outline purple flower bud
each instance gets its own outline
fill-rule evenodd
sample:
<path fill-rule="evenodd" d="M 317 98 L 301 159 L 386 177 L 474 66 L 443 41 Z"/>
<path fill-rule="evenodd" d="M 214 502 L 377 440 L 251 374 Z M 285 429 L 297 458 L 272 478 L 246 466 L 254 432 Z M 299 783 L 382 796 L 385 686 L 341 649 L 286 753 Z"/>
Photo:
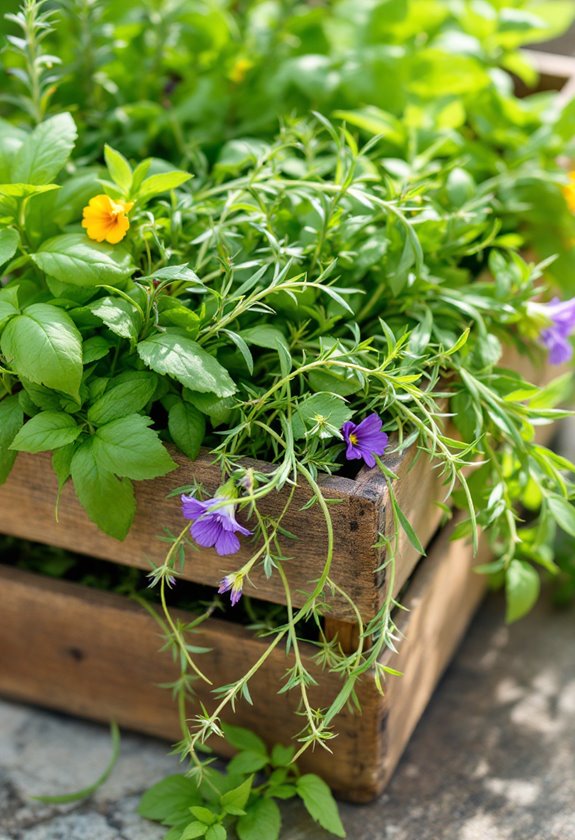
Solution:
<path fill-rule="evenodd" d="M 342 426 L 342 433 L 347 447 L 345 455 L 348 460 L 363 459 L 368 468 L 373 468 L 376 464 L 375 455 L 383 455 L 388 443 L 388 435 L 382 431 L 382 420 L 375 412 L 358 424 L 348 421 Z"/>
<path fill-rule="evenodd" d="M 193 522 L 190 529 L 193 538 L 201 547 L 214 547 L 218 555 L 226 555 L 236 553 L 240 547 L 240 542 L 236 534 L 250 535 L 252 532 L 238 523 L 235 518 L 235 506 L 232 500 L 225 496 L 217 497 L 204 501 L 200 501 L 192 496 L 181 495 L 183 516 Z"/>
<path fill-rule="evenodd" d="M 226 592 L 230 591 L 230 601 L 232 606 L 235 606 L 239 601 L 242 595 L 243 577 L 240 573 L 236 573 L 225 576 L 220 582 L 218 590 L 218 594 L 222 594 Z"/>
<path fill-rule="evenodd" d="M 549 352 L 549 363 L 556 365 L 562 364 L 570 360 L 573 354 L 573 349 L 569 338 L 575 331 L 575 298 L 563 302 L 559 298 L 555 298 L 549 303 L 544 305 L 545 313 L 551 320 L 552 324 L 541 331 L 540 339 Z"/>

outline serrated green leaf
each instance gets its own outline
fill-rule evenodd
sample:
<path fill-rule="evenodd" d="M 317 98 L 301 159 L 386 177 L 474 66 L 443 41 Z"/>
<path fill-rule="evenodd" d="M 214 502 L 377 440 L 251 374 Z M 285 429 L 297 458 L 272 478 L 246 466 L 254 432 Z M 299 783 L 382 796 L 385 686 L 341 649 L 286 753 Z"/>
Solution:
<path fill-rule="evenodd" d="M 80 445 L 72 457 L 70 470 L 77 496 L 92 521 L 103 531 L 116 539 L 123 540 L 129 531 L 135 514 L 136 506 L 132 483 L 124 478 L 118 478 L 101 464 L 94 451 L 93 439 L 89 439 Z"/>
<path fill-rule="evenodd" d="M 510 623 L 516 621 L 529 612 L 537 600 L 540 589 L 540 581 L 538 573 L 530 564 L 523 560 L 513 559 L 506 572 L 505 578 L 506 600 L 507 604 L 506 615 L 506 621 Z"/>
<path fill-rule="evenodd" d="M 213 356 L 208 353 L 196 342 L 177 332 L 167 330 L 163 333 L 158 333 L 139 343 L 137 347 L 139 356 L 146 365 L 160 374 L 170 375 L 187 387 L 198 392 L 215 394 L 220 397 L 230 396 L 236 391 L 236 387 L 228 372 Z"/>
<path fill-rule="evenodd" d="M 18 231 L 13 228 L 5 228 L 0 230 L 0 266 L 2 266 L 9 261 L 13 257 L 17 250 L 20 242 L 20 237 Z"/>
<path fill-rule="evenodd" d="M 33 453 L 53 450 L 67 445 L 75 441 L 81 433 L 81 429 L 72 416 L 64 412 L 43 411 L 34 416 L 24 424 L 14 439 L 11 448 L 18 451 Z"/>
<path fill-rule="evenodd" d="M 346 833 L 340 819 L 336 803 L 327 784 L 320 778 L 313 774 L 307 774 L 298 778 L 296 784 L 298 793 L 311 817 L 325 829 L 338 837 L 345 837 Z"/>
<path fill-rule="evenodd" d="M 136 307 L 131 305 L 127 300 L 120 298 L 105 297 L 87 306 L 89 310 L 100 319 L 113 333 L 134 343 L 137 341 L 139 331 L 142 325 L 140 316 Z"/>
<path fill-rule="evenodd" d="M 237 809 L 243 809 L 249 798 L 253 783 L 253 776 L 250 776 L 238 786 L 228 791 L 221 796 L 221 801 L 222 805 L 226 810 L 229 806 Z"/>
<path fill-rule="evenodd" d="M 153 423 L 150 418 L 134 414 L 110 422 L 100 427 L 92 438 L 94 455 L 100 466 L 118 476 L 138 480 L 152 479 L 168 473 L 177 467 L 160 440 L 157 433 L 148 427 Z"/>
<path fill-rule="evenodd" d="M 61 113 L 46 120 L 36 127 L 25 139 L 14 158 L 11 174 L 11 181 L 15 184 L 47 185 L 54 180 L 68 159 L 74 146 L 77 135 L 77 131 L 74 121 L 69 113 Z"/>
<path fill-rule="evenodd" d="M 336 436 L 344 423 L 352 417 L 352 412 L 341 397 L 334 394 L 319 393 L 305 398 L 297 406 L 292 423 L 295 439 L 302 438 L 317 426 L 319 438 L 328 438 Z"/>
<path fill-rule="evenodd" d="M 121 189 L 124 193 L 128 193 L 132 184 L 132 171 L 130 165 L 126 159 L 120 152 L 105 143 L 104 150 L 104 156 L 108 170 L 112 179 Z"/>
<path fill-rule="evenodd" d="M 124 380 L 115 385 L 113 380 L 103 395 L 93 403 L 88 410 L 87 417 L 90 422 L 98 427 L 131 414 L 137 414 L 146 406 L 153 396 L 156 390 L 157 380 L 153 373 L 141 372 L 135 372 L 124 377 Z"/>
<path fill-rule="evenodd" d="M 566 499 L 558 495 L 550 494 L 547 498 L 548 507 L 552 517 L 561 529 L 572 536 L 575 536 L 575 507 Z"/>
<path fill-rule="evenodd" d="M 154 196 L 176 188 L 180 186 L 191 179 L 192 175 L 183 171 L 175 170 L 171 172 L 152 175 L 143 181 L 137 193 L 137 199 L 140 201 L 145 201 Z"/>
<path fill-rule="evenodd" d="M 204 415 L 191 404 L 179 400 L 170 407 L 168 415 L 168 428 L 173 441 L 178 448 L 186 455 L 193 460 L 198 456 L 205 434 L 206 423 Z"/>
<path fill-rule="evenodd" d="M 191 806 L 200 802 L 201 800 L 197 785 L 193 780 L 183 775 L 177 774 L 166 777 L 143 794 L 138 806 L 138 813 L 145 818 L 161 822 L 166 825 L 179 825 L 189 817 Z"/>
<path fill-rule="evenodd" d="M 54 237 L 46 241 L 31 257 L 37 266 L 47 274 L 66 284 L 83 287 L 94 287 L 100 285 L 116 285 L 127 279 L 134 271 L 131 255 L 122 245 L 111 245 L 92 241 L 84 234 L 71 233 Z"/>
<path fill-rule="evenodd" d="M 60 391 L 75 399 L 79 398 L 79 388 L 82 376 L 82 349 L 81 336 L 71 318 L 61 309 L 48 304 L 38 303 L 27 307 L 22 314 L 14 317 L 9 321 L 1 336 L 0 345 L 9 365 L 20 375 L 35 383 Z"/>
<path fill-rule="evenodd" d="M 236 826 L 236 830 L 240 840 L 275 840 L 279 839 L 281 827 L 281 814 L 278 805 L 271 799 L 258 799 L 248 807 L 246 814 L 239 819 Z"/>
<path fill-rule="evenodd" d="M 4 483 L 9 475 L 17 455 L 15 451 L 9 449 L 16 435 L 23 424 L 24 416 L 18 395 L 4 397 L 0 402 L 0 484 Z"/>

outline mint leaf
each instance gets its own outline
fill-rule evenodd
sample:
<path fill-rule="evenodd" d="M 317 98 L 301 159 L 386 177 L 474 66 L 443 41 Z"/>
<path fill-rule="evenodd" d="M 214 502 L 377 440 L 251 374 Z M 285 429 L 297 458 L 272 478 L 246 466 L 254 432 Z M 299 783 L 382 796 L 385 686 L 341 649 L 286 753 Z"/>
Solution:
<path fill-rule="evenodd" d="M 173 441 L 178 448 L 186 455 L 193 460 L 197 457 L 205 434 L 205 419 L 203 414 L 192 405 L 179 400 L 173 404 L 169 410 L 168 419 L 168 428 Z"/>
<path fill-rule="evenodd" d="M 322 439 L 336 436 L 344 423 L 352 417 L 352 412 L 341 397 L 334 394 L 318 393 L 303 399 L 297 406 L 292 422 L 293 432 L 296 439 L 305 437 L 306 433 L 313 431 Z"/>
<path fill-rule="evenodd" d="M 124 156 L 119 152 L 107 144 L 105 144 L 104 151 L 104 156 L 108 170 L 112 179 L 120 188 L 124 193 L 128 193 L 132 184 L 132 171 L 130 165 Z"/>
<path fill-rule="evenodd" d="M 273 767 L 286 767 L 290 765 L 295 753 L 295 746 L 285 746 L 277 743 L 273 748 L 271 756 L 271 763 Z"/>
<path fill-rule="evenodd" d="M 268 756 L 266 744 L 260 737 L 248 729 L 227 723 L 223 723 L 222 727 L 225 739 L 229 744 L 239 750 L 246 750 L 254 752 L 267 757 Z"/>
<path fill-rule="evenodd" d="M 19 232 L 12 228 L 5 228 L 0 231 L 0 266 L 1 266 L 8 262 L 13 257 L 17 250 L 20 242 Z"/>
<path fill-rule="evenodd" d="M 78 498 L 92 521 L 107 534 L 119 540 L 123 540 L 129 531 L 135 514 L 136 506 L 133 487 L 130 481 L 118 478 L 101 464 L 96 455 L 92 438 L 83 443 L 74 454 L 69 468 Z"/>
<path fill-rule="evenodd" d="M 164 447 L 156 432 L 149 428 L 152 422 L 150 418 L 133 414 L 108 423 L 100 427 L 93 438 L 94 455 L 101 466 L 118 476 L 139 480 L 151 479 L 167 473 L 177 467 Z"/>
<path fill-rule="evenodd" d="M 137 341 L 139 331 L 142 325 L 140 316 L 136 308 L 123 298 L 104 297 L 88 306 L 88 309 L 95 315 L 102 320 L 105 325 L 114 333 L 120 337 L 128 339 L 134 343 Z"/>
<path fill-rule="evenodd" d="M 208 829 L 208 825 L 196 821 L 186 826 L 178 840 L 195 840 L 195 838 L 203 837 L 206 833 Z"/>
<path fill-rule="evenodd" d="M 146 365 L 160 374 L 168 374 L 190 389 L 204 393 L 213 393 L 220 397 L 230 396 L 236 391 L 236 387 L 228 372 L 213 356 L 208 353 L 196 342 L 177 332 L 167 330 L 163 333 L 158 333 L 139 343 L 137 348 L 139 356 Z"/>
<path fill-rule="evenodd" d="M 34 383 L 41 384 L 64 393 L 75 399 L 79 399 L 79 388 L 82 376 L 82 355 L 81 336 L 70 317 L 62 310 L 49 304 L 37 303 L 26 308 L 22 315 L 16 316 L 9 321 L 1 336 L 0 345 L 8 363 L 19 374 Z"/>
<path fill-rule="evenodd" d="M 176 188 L 192 178 L 191 174 L 183 171 L 175 170 L 170 172 L 152 175 L 143 181 L 137 193 L 137 197 L 140 201 L 149 199 L 151 197 Z"/>
<path fill-rule="evenodd" d="M 157 382 L 156 378 L 153 374 L 145 372 L 135 372 L 118 384 L 114 384 L 113 379 L 108 389 L 89 409 L 87 413 L 88 420 L 96 426 L 100 426 L 128 415 L 137 413 L 143 409 L 151 399 L 155 393 Z"/>
<path fill-rule="evenodd" d="M 338 837 L 345 837 L 346 833 L 340 819 L 336 803 L 327 784 L 320 778 L 313 774 L 307 774 L 300 777 L 296 782 L 297 792 L 310 816 L 325 829 Z"/>
<path fill-rule="evenodd" d="M 523 560 L 513 559 L 506 572 L 505 583 L 507 607 L 506 612 L 506 622 L 511 623 L 519 619 L 529 612 L 537 600 L 540 589 L 540 579 L 537 572 L 530 564 Z"/>
<path fill-rule="evenodd" d="M 271 799 L 258 799 L 248 807 L 246 814 L 239 819 L 236 825 L 236 830 L 240 840 L 275 840 L 279 839 L 281 826 L 281 815 L 278 805 Z"/>
<path fill-rule="evenodd" d="M 547 498 L 548 505 L 551 515 L 559 527 L 564 531 L 572 536 L 575 536 L 575 508 L 567 499 L 555 494 L 550 494 Z"/>
<path fill-rule="evenodd" d="M 82 431 L 72 416 L 63 412 L 44 411 L 34 416 L 20 429 L 11 446 L 13 450 L 35 453 L 57 449 L 75 441 Z"/>
<path fill-rule="evenodd" d="M 68 159 L 74 146 L 77 135 L 77 131 L 74 121 L 69 113 L 61 113 L 44 121 L 39 125 L 27 136 L 15 156 L 11 172 L 11 180 L 13 184 L 47 185 L 51 183 L 61 170 Z"/>
<path fill-rule="evenodd" d="M 160 821 L 166 825 L 177 825 L 189 818 L 191 806 L 201 801 L 196 783 L 186 776 L 178 774 L 169 776 L 159 782 L 143 794 L 138 807 L 138 812 L 141 816 L 150 820 Z"/>
<path fill-rule="evenodd" d="M 5 397 L 0 401 L 0 483 L 4 483 L 9 475 L 17 455 L 16 451 L 10 451 L 10 447 L 17 433 L 22 426 L 24 417 L 19 398 L 17 395 Z"/>
<path fill-rule="evenodd" d="M 253 781 L 253 777 L 252 775 L 238 786 L 227 792 L 222 795 L 221 800 L 222 806 L 227 810 L 228 808 L 237 809 L 243 809 L 248 801 L 251 792 Z"/>
<path fill-rule="evenodd" d="M 269 759 L 267 755 L 249 750 L 245 750 L 240 752 L 232 758 L 228 766 L 228 772 L 233 775 L 238 775 L 248 773 L 254 773 L 264 768 L 269 763 Z"/>
<path fill-rule="evenodd" d="M 62 282 L 76 286 L 91 287 L 104 284 L 111 285 L 120 283 L 127 279 L 134 271 L 130 253 L 122 246 L 93 242 L 84 234 L 71 233 L 54 237 L 46 241 L 37 252 L 31 255 L 32 260 L 42 271 Z"/>
<path fill-rule="evenodd" d="M 223 825 L 217 824 L 219 825 L 212 825 L 207 831 L 205 836 L 206 840 L 226 840 L 227 836 L 227 832 Z"/>

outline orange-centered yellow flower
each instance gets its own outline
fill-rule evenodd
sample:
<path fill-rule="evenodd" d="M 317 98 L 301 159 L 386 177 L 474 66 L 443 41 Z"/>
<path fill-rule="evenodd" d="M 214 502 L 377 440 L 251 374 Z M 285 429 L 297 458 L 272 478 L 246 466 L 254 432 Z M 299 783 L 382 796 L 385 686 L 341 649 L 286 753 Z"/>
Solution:
<path fill-rule="evenodd" d="M 571 212 L 575 213 L 575 171 L 571 171 L 569 174 L 569 183 L 563 187 L 563 193 L 569 208 Z"/>
<path fill-rule="evenodd" d="M 103 193 L 92 198 L 83 210 L 83 218 L 82 225 L 86 230 L 88 237 L 99 242 L 106 241 L 111 244 L 116 244 L 124 238 L 129 228 L 130 223 L 127 214 L 133 206 L 133 202 L 128 202 L 118 199 L 114 200 Z"/>

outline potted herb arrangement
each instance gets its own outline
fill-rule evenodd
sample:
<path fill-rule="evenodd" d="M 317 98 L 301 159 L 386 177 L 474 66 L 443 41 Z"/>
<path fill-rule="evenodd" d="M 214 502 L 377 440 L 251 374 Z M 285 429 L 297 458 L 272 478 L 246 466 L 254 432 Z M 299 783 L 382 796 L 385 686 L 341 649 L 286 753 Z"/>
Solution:
<path fill-rule="evenodd" d="M 199 758 L 204 745 L 245 752 L 240 812 L 250 808 L 253 774 L 272 763 L 286 784 L 292 758 L 350 799 L 366 800 L 381 791 L 483 593 L 486 580 L 506 589 L 509 621 L 522 617 L 538 597 L 540 571 L 555 572 L 551 547 L 557 527 L 575 535 L 569 463 L 544 445 L 570 391 L 571 334 L 575 329 L 572 271 L 574 184 L 563 164 L 572 143 L 574 105 L 554 91 L 516 97 L 518 83 L 535 90 L 537 74 L 518 46 L 552 34 L 570 21 L 569 3 L 462 4 L 440 0 L 370 2 L 329 6 L 249 3 L 240 12 L 188 2 L 153 13 L 139 3 L 50 3 L 27 0 L 7 19 L 9 89 L 0 126 L 0 258 L 4 267 L 0 306 L 0 531 L 143 570 L 157 597 L 132 600 L 5 566 L 0 571 L 4 654 L 0 691 L 180 740 L 194 777 L 216 773 Z M 169 837 L 223 836 L 234 809 L 186 834 L 184 823 L 173 826 Z M 280 732 L 295 743 L 275 764 L 262 747 Z M 559 90 L 572 74 L 570 61 L 559 71 L 542 61 L 543 78 Z M 255 730 L 250 747 L 233 723 Z M 200 587 L 185 610 L 187 580 Z"/>

